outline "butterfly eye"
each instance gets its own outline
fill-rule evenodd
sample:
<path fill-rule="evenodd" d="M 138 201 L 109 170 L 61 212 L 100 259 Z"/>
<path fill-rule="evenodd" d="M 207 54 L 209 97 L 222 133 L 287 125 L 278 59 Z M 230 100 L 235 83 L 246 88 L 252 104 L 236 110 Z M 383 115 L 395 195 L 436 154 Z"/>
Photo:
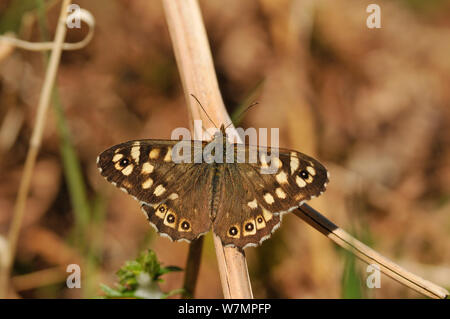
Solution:
<path fill-rule="evenodd" d="M 300 171 L 299 175 L 301 178 L 306 179 L 309 177 L 309 173 L 305 170 L 301 170 L 303 171 Z"/>
<path fill-rule="evenodd" d="M 128 166 L 130 162 L 129 159 L 125 158 L 124 158 L 120 160 L 119 165 L 123 167 L 124 167 Z"/>
<path fill-rule="evenodd" d="M 190 229 L 190 225 L 189 222 L 185 221 L 183 223 L 182 221 L 181 228 L 184 230 L 188 230 Z"/>
<path fill-rule="evenodd" d="M 233 228 L 232 226 L 229 230 L 229 234 L 232 236 L 236 236 L 238 234 L 238 230 L 237 228 L 233 226 Z"/>
<path fill-rule="evenodd" d="M 175 220 L 175 216 L 173 214 L 169 214 L 167 217 L 167 222 L 169 223 L 173 223 Z"/>
<path fill-rule="evenodd" d="M 254 229 L 254 225 L 251 223 L 247 223 L 245 226 L 245 230 L 249 232 L 250 232 Z"/>

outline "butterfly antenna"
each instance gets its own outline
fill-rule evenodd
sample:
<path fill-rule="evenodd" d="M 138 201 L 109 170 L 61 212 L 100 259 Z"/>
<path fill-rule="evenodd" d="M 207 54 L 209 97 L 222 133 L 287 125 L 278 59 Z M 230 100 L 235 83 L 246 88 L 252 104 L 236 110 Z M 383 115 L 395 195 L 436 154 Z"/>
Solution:
<path fill-rule="evenodd" d="M 256 101 L 251 104 L 239 114 L 238 113 L 237 119 L 240 119 L 249 109 L 258 104 L 260 103 Z M 226 126 L 225 129 L 232 125 L 234 123 L 232 122 Z"/>
<path fill-rule="evenodd" d="M 215 127 L 217 129 L 218 129 L 217 125 L 212 120 L 209 116 L 205 109 L 203 107 L 198 99 L 195 95 L 191 94 L 190 94 L 197 102 L 206 115 L 207 117 L 210 121 Z"/>

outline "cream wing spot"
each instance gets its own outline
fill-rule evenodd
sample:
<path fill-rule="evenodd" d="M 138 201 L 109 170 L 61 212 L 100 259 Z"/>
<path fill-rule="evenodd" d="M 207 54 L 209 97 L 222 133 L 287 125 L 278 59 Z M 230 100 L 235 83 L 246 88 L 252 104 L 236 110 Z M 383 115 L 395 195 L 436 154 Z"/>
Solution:
<path fill-rule="evenodd" d="M 152 159 L 156 159 L 158 158 L 160 153 L 160 149 L 159 148 L 155 148 L 151 150 L 149 154 L 149 158 Z"/>
<path fill-rule="evenodd" d="M 299 158 L 298 158 L 296 153 L 292 152 L 291 151 L 290 158 L 290 162 L 291 176 L 299 167 Z"/>
<path fill-rule="evenodd" d="M 275 192 L 278 198 L 284 199 L 286 198 L 286 194 L 283 190 L 282 188 L 277 188 Z"/>
<path fill-rule="evenodd" d="M 260 156 L 261 167 L 264 168 L 268 168 L 268 163 L 266 155 L 262 154 Z"/>
<path fill-rule="evenodd" d="M 160 196 L 167 190 L 163 187 L 165 186 L 159 185 L 155 188 L 154 193 L 154 195 L 159 196 Z"/>
<path fill-rule="evenodd" d="M 317 175 L 316 174 L 316 170 L 311 166 L 309 166 L 305 169 L 313 176 Z"/>
<path fill-rule="evenodd" d="M 163 160 L 166 162 L 171 162 L 172 160 L 172 147 L 168 147 L 167 152 Z"/>
<path fill-rule="evenodd" d="M 178 194 L 177 193 L 173 193 L 169 195 L 168 199 L 173 200 L 175 200 L 179 198 Z"/>
<path fill-rule="evenodd" d="M 138 145 L 134 146 L 133 146 L 130 153 L 132 158 L 133 158 L 137 165 L 138 163 L 139 165 L 140 150 L 140 146 Z"/>
<path fill-rule="evenodd" d="M 275 176 L 276 180 L 279 184 L 286 184 L 288 183 L 287 174 L 283 171 L 280 172 L 280 173 Z"/>
<path fill-rule="evenodd" d="M 273 216 L 273 214 L 269 211 L 263 207 L 262 209 L 263 211 L 263 216 L 265 221 L 267 222 L 271 220 Z"/>
<path fill-rule="evenodd" d="M 270 193 L 266 193 L 264 196 L 264 200 L 269 204 L 270 204 L 274 203 L 274 199 L 272 195 Z"/>
<path fill-rule="evenodd" d="M 144 174 L 149 174 L 153 172 L 154 168 L 154 166 L 148 162 L 145 162 L 142 167 L 141 173 Z"/>
<path fill-rule="evenodd" d="M 274 157 L 272 160 L 273 165 L 278 169 L 280 169 L 282 167 L 282 163 L 280 159 L 278 157 Z"/>
<path fill-rule="evenodd" d="M 122 171 L 122 174 L 126 176 L 130 175 L 133 171 L 134 166 L 133 164 L 129 164 L 129 165 L 125 167 Z"/>
<path fill-rule="evenodd" d="M 257 202 L 255 198 L 254 200 L 247 203 L 248 206 L 253 209 L 257 208 L 258 204 L 257 206 Z"/>
<path fill-rule="evenodd" d="M 147 178 L 142 184 L 142 188 L 145 189 L 149 189 L 153 184 L 153 179 L 151 178 Z"/>
<path fill-rule="evenodd" d="M 301 188 L 305 187 L 307 184 L 301 177 L 297 176 L 296 177 L 296 181 L 297 185 Z"/>
<path fill-rule="evenodd" d="M 117 162 L 121 159 L 123 158 L 123 154 L 122 154 L 118 153 L 120 154 L 115 154 L 113 157 L 112 161 L 116 163 Z"/>

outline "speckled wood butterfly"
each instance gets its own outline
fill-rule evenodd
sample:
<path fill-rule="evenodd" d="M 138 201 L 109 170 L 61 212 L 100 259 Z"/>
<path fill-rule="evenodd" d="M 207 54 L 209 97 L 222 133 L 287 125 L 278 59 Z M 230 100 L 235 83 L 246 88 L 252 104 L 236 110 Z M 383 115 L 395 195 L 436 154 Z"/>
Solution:
<path fill-rule="evenodd" d="M 189 242 L 212 230 L 219 236 L 225 246 L 234 246 L 240 248 L 259 245 L 266 239 L 280 226 L 282 215 L 300 206 L 304 202 L 323 193 L 328 182 L 328 172 L 318 161 L 297 151 L 283 149 L 267 148 L 245 144 L 230 144 L 227 139 L 223 125 L 220 134 L 216 134 L 211 142 L 193 141 L 182 141 L 188 148 L 190 161 L 183 162 L 175 161 L 174 156 L 179 140 L 139 140 L 126 142 L 112 147 L 101 153 L 97 159 L 98 168 L 103 176 L 110 182 L 139 201 L 143 212 L 157 232 L 175 241 L 185 240 Z M 213 161 L 199 161 L 206 150 L 219 143 L 224 148 L 219 161 L 216 153 Z M 263 174 L 261 169 L 270 165 L 277 169 L 271 174 Z M 226 157 L 232 152 L 237 160 L 243 151 L 243 160 L 230 162 Z M 256 154 L 253 161 L 250 154 Z M 183 152 L 178 149 L 178 155 Z M 272 153 L 277 155 L 268 157 Z"/>

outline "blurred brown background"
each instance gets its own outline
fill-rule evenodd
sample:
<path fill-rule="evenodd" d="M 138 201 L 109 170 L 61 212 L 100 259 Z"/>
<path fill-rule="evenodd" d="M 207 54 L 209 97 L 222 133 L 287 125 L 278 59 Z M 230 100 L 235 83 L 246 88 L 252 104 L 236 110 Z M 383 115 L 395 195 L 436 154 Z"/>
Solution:
<path fill-rule="evenodd" d="M 259 105 L 246 113 L 241 125 L 245 127 L 280 127 L 280 145 L 312 155 L 326 165 L 332 176 L 326 194 L 310 202 L 312 206 L 353 235 L 402 266 L 444 287 L 450 286 L 450 1 L 399 0 L 395 1 L 327 0 L 227 0 L 202 0 L 200 4 L 208 34 L 223 97 L 231 114 L 246 100 L 259 101 Z M 90 207 L 88 222 L 78 215 L 63 166 L 56 108 L 50 108 L 43 140 L 33 179 L 13 273 L 13 297 L 48 298 L 94 297 L 101 295 L 99 283 L 114 285 L 118 268 L 146 248 L 154 249 L 163 264 L 184 267 L 188 245 L 157 236 L 140 211 L 138 203 L 103 180 L 96 168 L 95 157 L 106 148 L 127 140 L 143 138 L 168 138 L 175 127 L 188 127 L 188 115 L 161 3 L 143 0 L 80 0 L 75 2 L 92 13 L 96 20 L 95 38 L 85 49 L 63 53 L 57 80 L 58 93 L 84 182 L 82 186 Z M 330 241 L 294 216 L 285 216 L 282 227 L 260 247 L 246 249 L 254 296 L 260 298 L 416 298 L 421 296 L 382 275 L 380 289 L 366 289 L 366 265 L 348 256 Z M 17 49 L 0 57 L 0 241 L 3 245 L 12 217 L 14 203 L 33 126 L 45 69 L 42 54 Z M 20 38 L 32 41 L 44 41 L 43 23 L 39 21 L 39 5 L 46 7 L 47 37 L 53 38 L 60 2 L 5 0 L 0 3 L 0 34 L 13 30 Z M 214 247 L 209 233 L 205 242 L 196 298 L 222 297 Z M 65 273 L 58 268 L 73 263 L 82 264 L 82 289 L 67 289 L 65 283 Z M 381 6 L 381 29 L 368 29 L 366 8 L 372 2 Z M 164 275 L 163 291 L 182 287 L 183 273 Z M 84 24 L 82 30 L 68 30 L 67 42 L 77 42 L 85 36 L 87 28 Z M 89 242 L 89 250 L 81 248 L 80 241 Z"/>

